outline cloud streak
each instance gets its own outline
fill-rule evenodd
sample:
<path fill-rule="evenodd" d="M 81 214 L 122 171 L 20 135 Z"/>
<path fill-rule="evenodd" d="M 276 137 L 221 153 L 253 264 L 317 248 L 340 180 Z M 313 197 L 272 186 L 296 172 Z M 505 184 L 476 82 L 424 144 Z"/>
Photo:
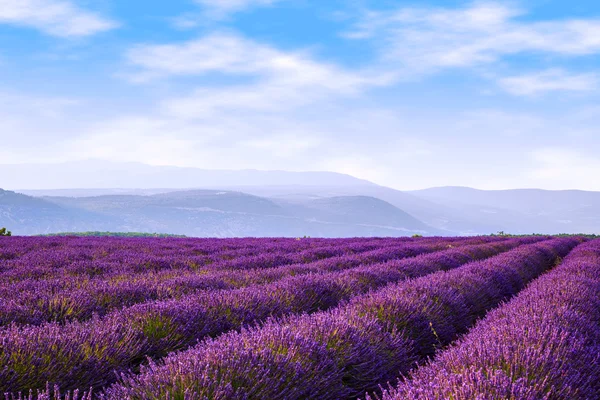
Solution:
<path fill-rule="evenodd" d="M 79 37 L 88 36 L 113 29 L 117 27 L 117 23 L 94 13 L 81 9 L 69 1 L 63 0 L 0 0 L 0 23 L 34 28 L 47 34 L 60 37 Z"/>
<path fill-rule="evenodd" d="M 501 88 L 511 94 L 519 96 L 533 96 L 545 94 L 549 92 L 562 91 L 584 92 L 596 90 L 598 83 L 598 75 L 589 73 L 583 74 L 572 74 L 560 69 L 550 69 L 537 73 L 520 75 L 501 78 L 498 82 Z"/>
<path fill-rule="evenodd" d="M 495 2 L 479 2 L 460 9 L 442 8 L 403 8 L 390 12 L 372 11 L 366 12 L 364 18 L 355 25 L 354 29 L 346 33 L 347 38 L 373 40 L 380 44 L 382 61 L 406 72 L 417 73 L 429 73 L 448 68 L 463 68 L 494 63 L 506 56 L 528 53 L 545 53 L 563 56 L 582 56 L 600 52 L 600 19 L 573 19 L 550 21 L 531 21 L 520 18 L 526 14 L 522 9 Z"/>
<path fill-rule="evenodd" d="M 389 84 L 386 76 L 370 71 L 349 71 L 336 65 L 317 61 L 307 54 L 300 52 L 284 52 L 269 46 L 232 34 L 217 33 L 184 43 L 163 45 L 144 45 L 135 47 L 127 55 L 128 62 L 139 70 L 129 76 L 135 82 L 147 82 L 160 78 L 203 76 L 209 74 L 217 74 L 228 77 L 246 78 L 245 82 L 232 85 L 221 85 L 217 88 L 208 86 L 199 87 L 190 95 L 169 99 L 163 103 L 169 113 L 190 118 L 212 114 L 218 110 L 231 109 L 256 112 L 276 111 L 293 108 L 325 98 L 355 96 L 370 87 Z"/>
<path fill-rule="evenodd" d="M 195 0 L 195 2 L 203 7 L 214 17 L 221 18 L 236 12 L 239 12 L 254 7 L 260 7 L 269 6 L 281 0 Z"/>

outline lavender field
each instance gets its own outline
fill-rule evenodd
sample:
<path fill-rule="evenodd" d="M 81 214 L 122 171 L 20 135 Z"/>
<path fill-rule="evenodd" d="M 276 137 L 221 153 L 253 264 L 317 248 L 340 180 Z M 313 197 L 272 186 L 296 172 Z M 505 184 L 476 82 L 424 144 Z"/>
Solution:
<path fill-rule="evenodd" d="M 443 238 L 251 239 L 0 237 L 0 391 L 8 399 L 375 399 L 600 399 L 600 241 L 569 237 L 486 237 Z"/>

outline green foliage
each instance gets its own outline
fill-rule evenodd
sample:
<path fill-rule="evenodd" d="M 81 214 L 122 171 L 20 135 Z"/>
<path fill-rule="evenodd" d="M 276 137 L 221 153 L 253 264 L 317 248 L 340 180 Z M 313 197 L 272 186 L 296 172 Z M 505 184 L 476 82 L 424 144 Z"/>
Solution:
<path fill-rule="evenodd" d="M 493 233 L 489 236 L 496 237 L 496 236 L 503 237 L 521 237 L 530 236 L 532 235 L 516 235 L 504 232 L 505 231 L 498 231 L 497 233 Z M 533 236 L 550 236 L 552 235 L 535 234 Z"/>
<path fill-rule="evenodd" d="M 12 232 L 7 230 L 7 229 L 3 227 L 4 228 L 0 228 L 0 236 L 12 236 Z"/>
<path fill-rule="evenodd" d="M 411 238 L 421 238 L 424 236 L 420 234 L 415 234 L 411 236 L 413 237 Z"/>

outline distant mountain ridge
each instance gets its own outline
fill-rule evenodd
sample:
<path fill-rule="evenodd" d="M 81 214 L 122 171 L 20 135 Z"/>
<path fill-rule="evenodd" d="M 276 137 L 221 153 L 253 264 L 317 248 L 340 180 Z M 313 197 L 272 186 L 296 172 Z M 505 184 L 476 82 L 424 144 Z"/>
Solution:
<path fill-rule="evenodd" d="M 112 218 L 99 214 L 80 209 L 71 209 L 40 198 L 36 198 L 0 189 L 0 226 L 11 227 L 14 234 L 26 234 L 47 233 L 64 231 L 103 230 L 112 226 Z"/>
<path fill-rule="evenodd" d="M 277 236 L 349 237 L 354 236 L 405 236 L 414 234 L 437 235 L 442 232 L 430 227 L 396 207 L 381 200 L 365 196 L 351 196 L 312 200 L 301 204 L 284 202 L 235 191 L 194 190 L 146 195 L 112 195 L 85 197 L 49 197 L 35 198 L 11 192 L 9 197 L 33 205 L 29 208 L 17 207 L 9 202 L 0 205 L 0 225 L 9 225 L 15 234 L 45 234 L 53 232 L 75 231 L 158 232 L 203 237 Z"/>
<path fill-rule="evenodd" d="M 548 233 L 600 233 L 600 192 L 573 190 L 556 191 L 536 189 L 491 190 L 481 190 L 464 187 L 441 187 L 409 192 L 408 193 L 424 200 L 439 204 L 443 204 L 462 215 L 468 215 L 493 226 L 497 229 L 517 233 L 529 233 L 533 232 Z"/>
<path fill-rule="evenodd" d="M 47 188 L 18 190 L 21 194 L 3 191 L 4 200 L 0 199 L 0 225 L 6 225 L 17 233 L 48 233 L 60 230 L 110 230 L 172 233 L 193 236 L 365 236 L 369 235 L 394 236 L 413 234 L 466 235 L 494 233 L 500 231 L 518 234 L 600 233 L 600 193 L 574 190 L 554 191 L 536 189 L 480 190 L 464 187 L 441 187 L 405 192 L 382 186 L 347 175 L 327 172 L 243 171 L 210 171 L 191 168 L 157 167 L 133 163 L 110 163 L 98 161 L 40 166 L 0 166 L 0 187 L 25 187 L 31 174 L 41 174 Z"/>
<path fill-rule="evenodd" d="M 600 207 L 600 192 L 595 192 L 579 190 L 555 190 L 529 189 L 494 190 L 481 190 L 465 187 L 440 187 L 408 192 L 417 196 L 435 201 L 449 201 L 466 204 L 483 204 L 500 208 L 513 209 L 528 213 L 548 213 L 560 211 L 567 208 L 591 206 Z"/>

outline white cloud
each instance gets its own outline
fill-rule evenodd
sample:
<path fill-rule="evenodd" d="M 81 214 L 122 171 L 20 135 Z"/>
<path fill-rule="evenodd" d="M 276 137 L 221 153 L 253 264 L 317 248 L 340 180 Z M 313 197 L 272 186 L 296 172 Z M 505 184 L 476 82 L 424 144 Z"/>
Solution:
<path fill-rule="evenodd" d="M 267 45 L 250 40 L 234 34 L 215 33 L 198 39 L 183 43 L 163 45 L 143 45 L 135 47 L 126 54 L 130 64 L 142 70 L 136 74 L 137 80 L 148 80 L 154 78 L 168 76 L 190 76 L 217 73 L 232 75 L 243 75 L 276 78 L 281 81 L 293 81 L 299 84 L 317 82 L 330 88 L 355 87 L 367 83 L 384 82 L 385 77 L 377 76 L 364 76 L 358 73 L 348 72 L 334 65 L 314 61 L 309 55 L 298 52 L 284 52 Z"/>
<path fill-rule="evenodd" d="M 194 1 L 207 9 L 212 16 L 217 17 L 223 17 L 229 14 L 245 10 L 257 6 L 269 6 L 280 0 L 196 0 Z"/>
<path fill-rule="evenodd" d="M 532 96 L 554 91 L 576 91 L 580 92 L 596 90 L 598 83 L 598 75 L 589 73 L 583 74 L 572 74 L 560 69 L 551 69 L 542 72 L 501 78 L 498 82 L 501 88 L 514 95 L 523 96 Z"/>
<path fill-rule="evenodd" d="M 194 2 L 200 6 L 200 11 L 184 13 L 171 19 L 172 25 L 177 29 L 186 30 L 196 28 L 203 25 L 209 25 L 213 23 L 227 18 L 236 13 L 241 12 L 258 7 L 269 7 L 282 0 L 194 0 Z"/>
<path fill-rule="evenodd" d="M 600 52 L 600 19 L 578 19 L 547 21 L 531 21 L 518 18 L 525 14 L 524 10 L 496 2 L 476 2 L 467 7 L 458 9 L 442 8 L 404 8 L 390 12 L 366 12 L 362 21 L 358 23 L 353 31 L 346 34 L 347 37 L 358 39 L 374 39 L 381 47 L 382 58 L 384 62 L 393 63 L 401 72 L 424 73 L 446 68 L 469 67 L 496 62 L 505 56 L 529 52 L 539 52 L 569 56 L 594 54 Z"/>
<path fill-rule="evenodd" d="M 227 18 L 236 13 L 259 7 L 269 7 L 282 0 L 194 0 L 194 2 L 200 6 L 200 11 L 184 13 L 171 19 L 172 25 L 177 29 L 186 30 L 196 28 L 203 25 L 209 25 Z"/>
<path fill-rule="evenodd" d="M 245 83 L 215 87 L 205 86 L 195 90 L 191 95 L 170 99 L 164 102 L 165 110 L 174 115 L 192 117 L 202 117 L 224 109 L 233 109 L 260 112 L 292 108 L 333 96 L 354 96 L 369 87 L 388 84 L 389 76 L 369 71 L 349 71 L 335 65 L 316 61 L 309 55 L 301 52 L 286 52 L 231 34 L 215 34 L 180 44 L 137 46 L 126 54 L 130 64 L 141 69 L 129 77 L 135 82 L 145 82 L 162 77 L 187 76 L 200 76 L 213 73 L 247 79 Z"/>
<path fill-rule="evenodd" d="M 78 7 L 68 0 L 0 0 L 0 23 L 31 27 L 51 35 L 63 37 L 86 36 L 113 29 L 117 26 L 115 22 Z"/>
<path fill-rule="evenodd" d="M 177 44 L 155 45 L 144 45 L 136 46 L 127 53 L 127 60 L 133 65 L 142 69 L 142 75 L 147 79 L 163 76 L 182 75 L 198 75 L 211 72 L 232 73 L 251 73 L 276 68 L 278 64 L 285 64 L 284 55 L 272 49 L 235 35 L 225 34 L 214 34 L 195 40 Z"/>

